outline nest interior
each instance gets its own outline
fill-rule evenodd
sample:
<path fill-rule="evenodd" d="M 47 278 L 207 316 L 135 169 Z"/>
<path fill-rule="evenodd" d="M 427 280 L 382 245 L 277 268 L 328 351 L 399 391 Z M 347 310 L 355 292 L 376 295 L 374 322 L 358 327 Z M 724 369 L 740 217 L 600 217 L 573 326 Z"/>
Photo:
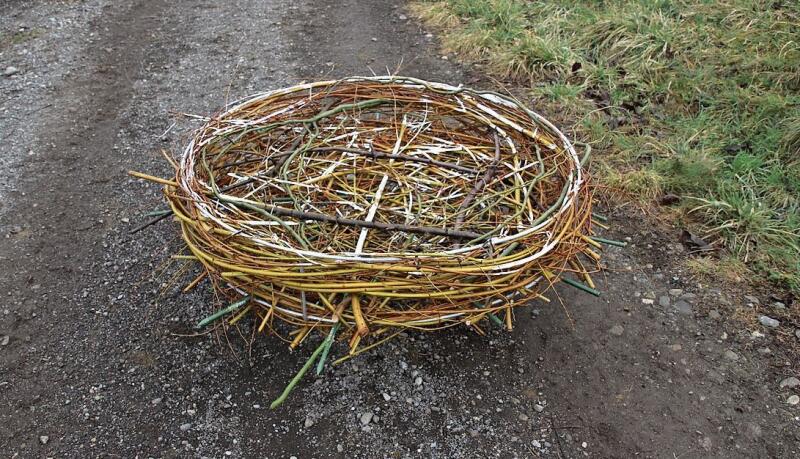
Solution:
<path fill-rule="evenodd" d="M 591 273 L 600 256 L 593 250 L 591 200 L 581 161 L 571 143 L 548 121 L 506 96 L 403 77 L 359 77 L 301 85 L 256 95 L 212 117 L 194 133 L 176 167 L 176 180 L 164 190 L 190 252 L 203 266 L 214 287 L 236 302 L 214 317 L 252 315 L 259 330 L 274 330 L 276 319 L 296 326 L 295 344 L 313 328 L 340 327 L 351 336 L 351 348 L 363 337 L 405 328 L 436 329 L 462 323 L 476 327 L 487 318 L 511 327 L 514 306 L 526 304 L 562 278 L 592 292 Z"/>

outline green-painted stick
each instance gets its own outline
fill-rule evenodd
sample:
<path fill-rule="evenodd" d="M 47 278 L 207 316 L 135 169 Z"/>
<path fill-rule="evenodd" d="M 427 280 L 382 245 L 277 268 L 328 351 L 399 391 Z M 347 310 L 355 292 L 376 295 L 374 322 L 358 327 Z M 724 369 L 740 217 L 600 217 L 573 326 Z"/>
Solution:
<path fill-rule="evenodd" d="M 588 286 L 584 284 L 573 280 L 569 278 L 563 277 L 565 278 L 560 279 L 567 284 L 583 291 L 599 297 L 601 292 Z"/>
<path fill-rule="evenodd" d="M 591 237 L 591 239 L 597 242 L 605 244 L 614 246 L 623 247 L 627 246 L 627 242 L 612 240 L 602 238 L 598 237 Z"/>
<path fill-rule="evenodd" d="M 316 349 L 308 360 L 286 387 L 279 397 L 270 404 L 270 409 L 274 409 L 283 403 L 295 387 L 326 347 L 326 339 Z"/>
<path fill-rule="evenodd" d="M 340 326 L 341 322 L 337 322 L 331 329 L 323 344 L 324 344 L 324 348 L 316 369 L 317 376 L 321 374 L 324 368 L 324 365 L 333 342 L 337 331 Z"/>
<path fill-rule="evenodd" d="M 213 322 L 221 317 L 238 309 L 250 301 L 252 295 L 248 295 L 243 298 L 233 303 L 227 307 L 218 311 L 202 320 L 197 324 L 197 328 L 201 328 Z"/>

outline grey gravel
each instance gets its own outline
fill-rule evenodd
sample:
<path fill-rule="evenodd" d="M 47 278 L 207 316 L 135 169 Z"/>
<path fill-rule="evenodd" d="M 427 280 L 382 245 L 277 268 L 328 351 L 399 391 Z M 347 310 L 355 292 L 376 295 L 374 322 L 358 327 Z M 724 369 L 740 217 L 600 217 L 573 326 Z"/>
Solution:
<path fill-rule="evenodd" d="M 544 411 L 544 407 L 543 406 L 539 404 L 535 404 L 534 406 L 534 410 L 537 412 L 542 413 L 540 412 Z"/>
<path fill-rule="evenodd" d="M 5 346 L 9 344 L 10 340 L 10 336 L 8 335 L 3 335 L 1 339 L 0 337 L 0 345 Z"/>
<path fill-rule="evenodd" d="M 39 437 L 39 440 L 42 445 L 46 445 L 49 441 L 49 436 L 45 435 L 43 435 Z"/>
<path fill-rule="evenodd" d="M 709 311 L 708 316 L 710 319 L 715 320 L 719 320 L 721 317 L 721 315 L 716 309 Z"/>
<path fill-rule="evenodd" d="M 181 431 L 188 431 L 190 428 L 191 430 L 192 424 L 190 423 L 183 423 L 185 424 L 181 424 L 179 428 L 180 428 Z"/>
<path fill-rule="evenodd" d="M 659 305 L 662 307 L 668 307 L 670 304 L 670 297 L 665 295 L 659 297 Z"/>
<path fill-rule="evenodd" d="M 314 420 L 310 417 L 306 417 L 304 422 L 304 426 L 305 428 L 309 428 L 313 426 L 314 424 Z"/>
<path fill-rule="evenodd" d="M 761 315 L 759 318 L 759 322 L 763 325 L 767 327 L 774 328 L 776 328 L 780 326 L 780 321 L 778 321 L 778 320 L 765 315 Z"/>
<path fill-rule="evenodd" d="M 625 328 L 618 324 L 612 327 L 609 331 L 609 333 L 615 336 L 620 336 L 624 333 L 624 329 Z"/>
<path fill-rule="evenodd" d="M 786 402 L 790 405 L 794 406 L 800 403 L 800 396 L 796 395 L 793 395 L 789 397 Z"/>
<path fill-rule="evenodd" d="M 683 290 L 679 288 L 672 288 L 674 289 L 669 289 L 668 293 L 672 296 L 678 296 L 682 294 L 683 292 Z"/>

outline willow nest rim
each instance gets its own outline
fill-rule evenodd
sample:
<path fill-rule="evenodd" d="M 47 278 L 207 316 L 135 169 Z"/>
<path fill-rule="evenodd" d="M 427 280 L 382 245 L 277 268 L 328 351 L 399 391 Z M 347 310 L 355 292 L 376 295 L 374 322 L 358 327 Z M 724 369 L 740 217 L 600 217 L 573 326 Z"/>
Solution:
<path fill-rule="evenodd" d="M 590 250 L 591 204 L 581 158 L 565 135 L 548 120 L 509 97 L 497 93 L 397 76 L 376 76 L 314 82 L 266 92 L 237 101 L 220 114 L 208 119 L 188 142 L 176 171 L 176 186 L 164 190 L 175 214 L 180 219 L 185 242 L 213 279 L 260 305 L 261 328 L 271 316 L 301 326 L 341 323 L 355 328 L 354 335 L 365 336 L 367 324 L 383 327 L 439 327 L 464 321 L 472 325 L 487 315 L 505 308 L 510 329 L 510 306 L 540 296 L 566 269 L 588 278 L 588 272 L 576 258 L 581 253 L 595 261 L 599 258 Z M 523 209 L 530 217 L 526 225 L 499 229 L 498 235 L 468 239 L 468 243 L 441 244 L 434 250 L 369 251 L 359 241 L 347 250 L 328 251 L 298 246 L 285 234 L 307 223 L 304 204 L 295 202 L 294 214 L 268 200 L 257 201 L 261 211 L 255 212 L 253 201 L 224 193 L 251 178 L 229 173 L 225 187 L 217 184 L 203 152 L 213 149 L 220 158 L 228 152 L 216 143 L 231 136 L 258 131 L 266 126 L 297 124 L 283 133 L 313 136 L 308 124 L 318 130 L 318 120 L 359 123 L 359 117 L 372 108 L 367 89 L 387 88 L 381 99 L 395 102 L 383 104 L 401 115 L 403 91 L 420 94 L 416 104 L 434 103 L 434 97 L 445 97 L 454 104 L 452 113 L 468 113 L 494 133 L 495 150 L 508 147 L 512 160 L 520 147 L 512 136 L 522 137 L 564 159 L 552 162 L 563 169 L 560 194 L 551 196 L 547 207 Z M 331 90 L 350 87 L 366 91 L 361 102 L 348 101 L 348 108 L 315 121 L 291 119 L 292 114 L 326 98 Z M 251 108 L 289 97 L 291 101 L 279 109 L 241 116 Z M 457 197 L 470 194 L 488 173 L 478 174 L 462 185 Z M 231 238 L 237 241 L 234 252 L 253 252 L 243 261 L 227 258 Z M 281 140 L 281 154 L 295 160 L 298 145 Z M 282 222 L 246 224 L 265 211 Z M 443 216 L 445 234 L 457 218 L 465 213 L 459 210 Z M 475 173 L 499 163 L 484 159 L 470 165 Z M 382 299 L 418 301 L 416 306 L 403 305 L 403 312 Z M 374 163 L 396 160 L 397 148 L 380 158 L 373 156 Z M 474 148 L 483 150 L 482 156 L 490 156 L 490 137 Z M 359 306 L 358 297 L 381 299 L 380 303 Z M 386 179 L 372 195 L 377 208 Z M 360 223 L 372 223 L 367 209 L 362 207 Z M 266 166 L 280 154 L 264 153 L 264 173 Z M 336 305 L 348 297 L 352 298 L 350 308 Z M 510 170 L 534 167 L 509 163 Z M 354 233 L 384 231 L 359 227 Z M 508 113 L 524 115 L 528 120 L 512 119 Z M 403 115 L 399 133 L 409 125 Z M 259 255 L 267 255 L 268 262 L 260 266 Z M 438 159 L 427 153 L 428 166 Z M 473 282 L 480 287 L 464 287 L 465 282 Z M 430 291 L 427 295 L 413 293 L 419 289 Z M 495 279 L 480 284 L 475 278 Z M 346 287 L 327 286 L 338 281 Z M 292 188 L 298 181 L 280 185 Z M 290 160 L 279 165 L 291 168 Z M 322 130 L 339 128 L 327 124 Z"/>

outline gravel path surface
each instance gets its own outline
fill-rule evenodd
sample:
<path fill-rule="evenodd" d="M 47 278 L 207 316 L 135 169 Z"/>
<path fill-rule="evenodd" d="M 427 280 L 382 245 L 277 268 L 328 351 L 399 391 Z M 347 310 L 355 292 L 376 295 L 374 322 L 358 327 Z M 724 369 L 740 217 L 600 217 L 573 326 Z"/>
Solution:
<path fill-rule="evenodd" d="M 130 168 L 161 176 L 169 172 L 159 150 L 178 150 L 195 123 L 178 113 L 208 114 L 247 94 L 312 79 L 394 71 L 433 80 L 492 87 L 473 69 L 459 67 L 438 54 L 435 36 L 408 18 L 399 0 L 304 1 L 72 0 L 5 1 L 0 8 L 0 295 L 0 452 L 9 457 L 629 457 L 791 457 L 800 454 L 800 407 L 796 403 L 798 367 L 774 342 L 775 333 L 796 333 L 789 325 L 741 327 L 737 311 L 755 308 L 769 316 L 768 292 L 708 285 L 680 270 L 684 250 L 674 228 L 642 228 L 642 217 L 623 209 L 607 209 L 613 229 L 608 236 L 631 241 L 629 248 L 606 250 L 608 269 L 599 300 L 567 289 L 556 289 L 564 304 L 536 304 L 520 311 L 514 332 L 494 330 L 484 338 L 461 329 L 430 335 L 409 334 L 317 378 L 308 378 L 280 410 L 266 408 L 311 353 L 306 347 L 292 353 L 277 339 L 260 338 L 251 346 L 240 336 L 193 335 L 192 326 L 215 305 L 207 284 L 184 296 L 178 291 L 194 274 L 168 258 L 179 246 L 174 223 L 162 223 L 132 237 L 126 232 L 144 220 L 144 213 L 163 207 L 157 186 L 132 180 L 124 173 Z"/>

